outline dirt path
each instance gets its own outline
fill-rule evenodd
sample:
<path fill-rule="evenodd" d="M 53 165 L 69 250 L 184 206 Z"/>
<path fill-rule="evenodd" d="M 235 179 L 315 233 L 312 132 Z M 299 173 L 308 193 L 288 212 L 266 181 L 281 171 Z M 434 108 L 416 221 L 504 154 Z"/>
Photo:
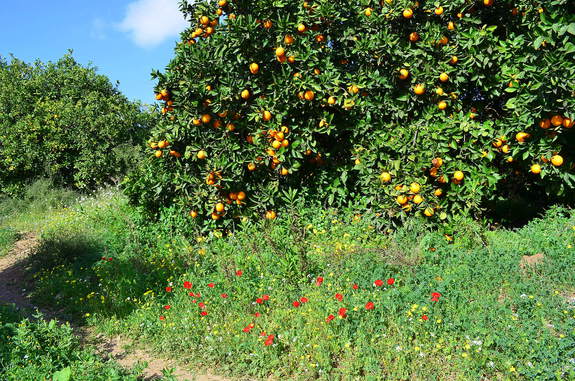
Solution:
<path fill-rule="evenodd" d="M 75 334 L 85 343 L 89 343 L 96 346 L 97 351 L 104 357 L 113 359 L 125 368 L 130 368 L 139 362 L 146 362 L 148 366 L 143 373 L 144 380 L 153 380 L 161 377 L 163 369 L 175 369 L 173 375 L 179 380 L 218 381 L 228 381 L 228 379 L 207 374 L 202 375 L 194 374 L 171 361 L 151 356 L 145 349 L 125 350 L 133 346 L 133 341 L 120 337 L 112 338 L 96 334 L 91 330 L 83 327 L 79 327 L 70 322 Z M 6 255 L 0 258 L 0 304 L 14 304 L 18 309 L 33 311 L 38 310 L 43 313 L 45 319 L 55 319 L 61 322 L 66 322 L 61 313 L 40 308 L 32 304 L 29 297 L 29 291 L 28 280 L 26 276 L 26 268 L 30 257 L 38 247 L 39 241 L 35 234 L 28 233 L 23 235 L 15 244 L 13 249 Z"/>

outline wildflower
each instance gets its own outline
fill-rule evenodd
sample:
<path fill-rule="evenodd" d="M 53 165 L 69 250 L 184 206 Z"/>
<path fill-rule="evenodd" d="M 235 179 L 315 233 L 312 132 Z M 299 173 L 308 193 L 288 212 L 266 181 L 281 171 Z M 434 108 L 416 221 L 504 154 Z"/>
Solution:
<path fill-rule="evenodd" d="M 215 286 L 215 284 L 213 283 L 209 283 L 207 286 L 211 288 L 214 288 Z"/>
<path fill-rule="evenodd" d="M 268 346 L 272 345 L 275 337 L 272 333 L 271 335 L 269 335 L 264 343 L 265 346 Z"/>
<path fill-rule="evenodd" d="M 186 281 L 183 283 L 183 287 L 186 289 L 191 289 L 192 287 L 192 283 L 188 281 Z"/>
<path fill-rule="evenodd" d="M 338 312 L 339 316 L 342 318 L 348 317 L 347 316 L 347 309 L 345 308 L 340 308 Z"/>
<path fill-rule="evenodd" d="M 426 315 L 422 315 L 421 319 L 425 321 L 426 321 L 430 318 Z"/>
<path fill-rule="evenodd" d="M 356 290 L 360 287 L 356 284 L 353 284 L 352 287 L 355 291 Z"/>
<path fill-rule="evenodd" d="M 335 294 L 335 299 L 341 302 L 343 299 L 343 295 L 338 293 Z"/>
<path fill-rule="evenodd" d="M 162 321 L 164 321 L 166 319 L 165 316 L 163 316 L 163 315 L 158 318 Z"/>
<path fill-rule="evenodd" d="M 379 287 L 383 286 L 383 281 L 378 279 L 378 281 L 377 279 L 374 283 L 375 286 Z"/>
<path fill-rule="evenodd" d="M 165 288 L 166 292 L 172 292 L 172 287 L 169 287 L 169 286 Z"/>
<path fill-rule="evenodd" d="M 228 294 L 224 293 L 223 294 L 222 292 L 221 297 L 225 299 L 226 298 L 228 298 Z"/>
<path fill-rule="evenodd" d="M 241 276 L 243 275 L 243 271 L 241 270 L 237 270 L 236 272 L 236 276 Z"/>
<path fill-rule="evenodd" d="M 323 284 L 324 278 L 320 276 L 321 277 L 317 277 L 316 282 L 316 286 L 321 286 L 322 282 Z"/>
<path fill-rule="evenodd" d="M 107 259 L 109 260 L 108 261 L 110 262 L 114 259 L 111 257 Z"/>
<path fill-rule="evenodd" d="M 207 316 L 208 314 L 208 312 L 207 311 L 203 311 L 199 314 L 202 316 Z"/>
<path fill-rule="evenodd" d="M 326 318 L 326 322 L 328 322 L 328 323 L 334 319 L 336 317 L 332 314 L 331 314 Z"/>
<path fill-rule="evenodd" d="M 263 304 L 263 299 L 261 298 L 257 298 L 256 301 L 256 303 L 261 304 Z"/>
<path fill-rule="evenodd" d="M 163 307 L 166 311 L 167 310 L 171 309 L 171 306 L 170 305 L 166 305 Z"/>
<path fill-rule="evenodd" d="M 248 333 L 255 327 L 255 324 L 253 323 L 251 323 L 243 329 L 243 332 Z"/>
<path fill-rule="evenodd" d="M 374 308 L 374 303 L 370 301 L 371 302 L 366 303 L 365 308 L 367 310 L 373 310 Z"/>
<path fill-rule="evenodd" d="M 265 337 L 266 336 L 266 332 L 264 331 L 263 330 L 260 334 L 261 337 Z"/>
<path fill-rule="evenodd" d="M 205 309 L 205 304 L 203 302 L 199 302 L 201 303 L 198 303 L 198 305 L 201 309 Z"/>
<path fill-rule="evenodd" d="M 442 293 L 434 292 L 431 295 L 431 301 L 436 302 L 437 302 L 442 295 L 440 294 Z"/>
<path fill-rule="evenodd" d="M 390 278 L 387 280 L 387 284 L 389 285 L 393 285 L 395 283 L 395 279 L 394 278 Z"/>
<path fill-rule="evenodd" d="M 270 298 L 270 296 L 266 294 L 267 295 L 263 295 L 262 298 L 264 301 L 268 301 Z"/>
<path fill-rule="evenodd" d="M 253 315 L 256 317 L 260 317 L 261 315 L 261 313 L 257 312 Z"/>
<path fill-rule="evenodd" d="M 292 303 L 295 308 L 301 307 L 299 306 L 301 305 L 299 301 L 295 301 Z"/>
<path fill-rule="evenodd" d="M 301 297 L 300 300 L 301 303 L 306 303 L 310 300 L 309 299 L 305 297 Z"/>

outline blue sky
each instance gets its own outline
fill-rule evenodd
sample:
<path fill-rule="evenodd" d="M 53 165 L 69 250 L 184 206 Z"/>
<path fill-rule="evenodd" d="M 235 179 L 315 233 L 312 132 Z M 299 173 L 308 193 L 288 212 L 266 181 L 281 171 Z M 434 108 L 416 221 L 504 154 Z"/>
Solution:
<path fill-rule="evenodd" d="M 98 69 L 99 73 L 107 75 L 112 82 L 119 81 L 121 91 L 131 99 L 136 99 L 150 103 L 154 98 L 153 89 L 154 83 L 149 76 L 153 69 L 163 70 L 173 55 L 173 49 L 181 31 L 186 28 L 186 23 L 178 9 L 178 0 L 98 0 L 94 1 L 62 0 L 27 0 L 5 2 L 0 8 L 0 23 L 3 31 L 0 35 L 0 55 L 6 57 L 11 53 L 18 58 L 28 62 L 37 59 L 44 61 L 56 60 L 70 49 L 74 50 L 74 57 L 83 64 L 93 63 Z"/>

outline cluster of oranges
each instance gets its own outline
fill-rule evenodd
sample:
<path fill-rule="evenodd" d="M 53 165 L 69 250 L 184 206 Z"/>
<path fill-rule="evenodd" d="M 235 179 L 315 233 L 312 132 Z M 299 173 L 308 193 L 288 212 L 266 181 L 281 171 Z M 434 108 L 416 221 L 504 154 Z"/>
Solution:
<path fill-rule="evenodd" d="M 154 156 L 157 158 L 161 158 L 164 154 L 164 150 L 169 148 L 170 144 L 167 140 L 161 140 L 157 142 L 153 141 L 149 143 L 149 145 L 154 151 Z M 182 155 L 178 152 L 174 150 L 170 149 L 171 150 L 168 150 L 169 155 L 178 158 L 180 158 Z"/>

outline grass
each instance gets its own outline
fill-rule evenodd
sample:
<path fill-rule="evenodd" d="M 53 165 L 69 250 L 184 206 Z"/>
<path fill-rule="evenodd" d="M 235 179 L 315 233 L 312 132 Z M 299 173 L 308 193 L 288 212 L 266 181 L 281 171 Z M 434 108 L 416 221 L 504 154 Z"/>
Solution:
<path fill-rule="evenodd" d="M 575 212 L 557 206 L 518 230 L 491 230 L 464 218 L 434 229 L 416 220 L 395 231 L 379 232 L 377 216 L 354 216 L 351 212 L 302 208 L 275 221 L 244 221 L 242 228 L 228 236 L 218 230 L 186 239 L 173 231 L 171 221 L 143 224 L 134 210 L 116 192 L 108 191 L 39 217 L 19 216 L 4 220 L 1 226 L 38 227 L 43 241 L 33 268 L 36 300 L 60 308 L 104 333 L 125 335 L 153 347 L 195 367 L 214 367 L 221 373 L 236 376 L 314 379 L 575 379 L 575 307 L 568 298 L 575 290 Z M 542 253 L 545 260 L 535 267 L 520 268 L 521 257 Z"/>
<path fill-rule="evenodd" d="M 11 228 L 4 227 L 6 228 L 0 228 L 0 257 L 6 255 L 18 238 L 17 232 Z"/>

